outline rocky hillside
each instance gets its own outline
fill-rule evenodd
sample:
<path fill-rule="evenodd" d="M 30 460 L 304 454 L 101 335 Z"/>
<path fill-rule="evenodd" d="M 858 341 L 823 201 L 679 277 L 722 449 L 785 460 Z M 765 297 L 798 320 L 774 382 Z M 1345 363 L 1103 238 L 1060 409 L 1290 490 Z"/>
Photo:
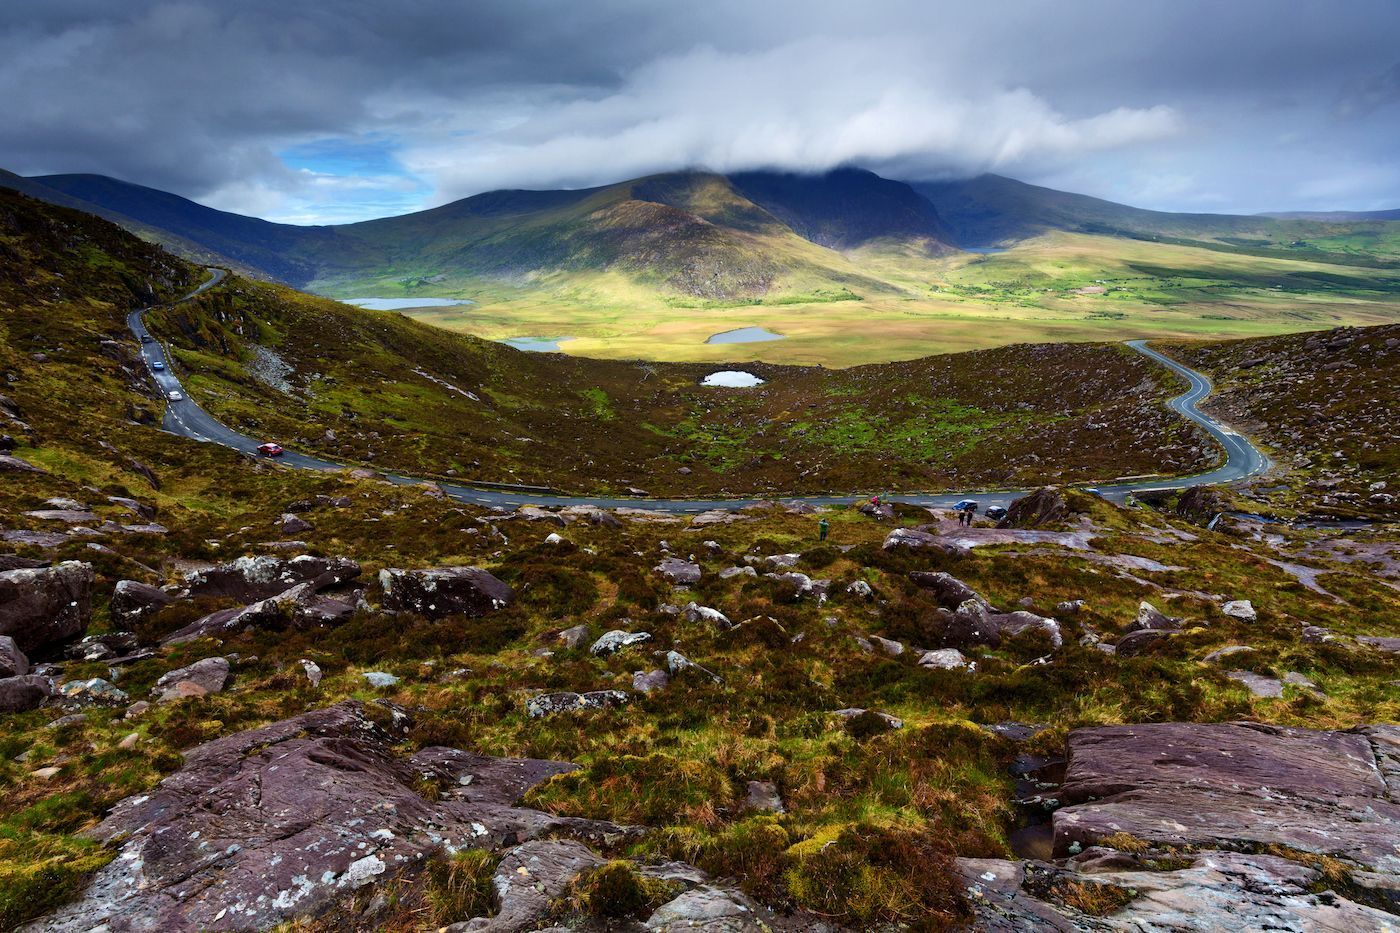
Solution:
<path fill-rule="evenodd" d="M 1345 539 L 1313 531 L 1264 536 L 1248 524 L 1210 531 L 1155 512 L 1130 512 L 1050 489 L 1012 516 L 1038 527 L 961 526 L 945 512 L 768 507 L 690 517 L 590 510 L 485 512 L 374 479 L 292 473 L 206 447 L 182 467 L 162 448 L 194 445 L 157 442 L 155 482 L 120 481 L 125 462 L 78 457 L 53 441 L 46 472 L 0 474 L 6 554 L 0 580 L 1 707 L 5 723 L 0 781 L 0 919 L 41 929 L 265 929 L 295 918 L 301 929 L 432 929 L 490 916 L 489 929 L 858 930 L 896 922 L 919 928 L 1169 929 L 1183 910 L 1208 927 L 1245 914 L 1265 927 L 1291 916 L 1334 918 L 1338 929 L 1386 929 L 1400 872 L 1387 842 L 1397 830 L 1395 698 L 1397 543 L 1392 535 Z"/>
<path fill-rule="evenodd" d="M 1268 446 L 1279 468 L 1258 484 L 1255 493 L 1275 506 L 1334 516 L 1396 516 L 1400 511 L 1400 408 L 1395 389 L 1400 382 L 1400 324 L 1363 329 L 1349 328 L 1253 340 L 1181 345 L 1176 350 L 1184 361 L 1214 378 L 1218 394 L 1206 406 Z"/>

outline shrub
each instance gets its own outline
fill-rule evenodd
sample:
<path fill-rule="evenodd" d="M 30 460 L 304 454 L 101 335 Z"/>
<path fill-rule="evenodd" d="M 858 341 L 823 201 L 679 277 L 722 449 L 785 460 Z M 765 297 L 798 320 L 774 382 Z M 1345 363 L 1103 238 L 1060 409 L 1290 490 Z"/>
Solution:
<path fill-rule="evenodd" d="M 878 923 L 901 923 L 917 930 L 942 930 L 969 916 L 962 897 L 962 886 L 947 845 L 927 829 L 858 824 L 840 829 L 836 835 L 825 834 L 797 844 L 787 852 L 792 862 L 786 873 L 787 887 L 799 906 L 864 927 Z"/>
<path fill-rule="evenodd" d="M 679 892 L 679 884 L 639 874 L 630 862 L 615 860 L 584 873 L 572 883 L 568 891 L 561 897 L 555 913 L 580 913 L 603 921 L 643 918 Z"/>
<path fill-rule="evenodd" d="M 439 927 L 477 917 L 488 916 L 496 910 L 496 898 L 492 878 L 499 860 L 497 856 L 485 850 L 468 849 L 437 857 L 428 863 L 424 896 L 434 925 Z"/>

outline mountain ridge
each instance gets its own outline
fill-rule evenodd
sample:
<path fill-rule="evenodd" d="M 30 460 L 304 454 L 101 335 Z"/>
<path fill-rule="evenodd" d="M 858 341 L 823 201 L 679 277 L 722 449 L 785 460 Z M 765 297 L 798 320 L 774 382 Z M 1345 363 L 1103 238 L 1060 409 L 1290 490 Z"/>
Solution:
<path fill-rule="evenodd" d="M 955 181 L 903 182 L 850 166 L 817 175 L 758 170 L 725 174 L 696 170 L 665 172 L 590 188 L 568 190 L 506 189 L 485 192 L 422 211 L 347 224 L 308 226 L 283 224 L 211 208 L 168 192 L 93 174 L 21 176 L 0 172 L 0 184 L 62 206 L 95 212 L 198 262 L 220 262 L 247 274 L 331 294 L 353 294 L 376 283 L 410 290 L 430 283 L 465 290 L 485 281 L 559 286 L 584 274 L 616 276 L 646 291 L 717 302 L 810 294 L 899 293 L 908 287 L 851 260 L 855 250 L 899 252 L 914 262 L 953 254 L 962 247 L 1004 246 L 1055 231 L 1167 242 L 1233 252 L 1355 265 L 1392 266 L 1396 259 L 1359 252 L 1345 237 L 1388 235 L 1391 212 L 1318 214 L 1238 215 L 1152 211 L 990 174 Z"/>

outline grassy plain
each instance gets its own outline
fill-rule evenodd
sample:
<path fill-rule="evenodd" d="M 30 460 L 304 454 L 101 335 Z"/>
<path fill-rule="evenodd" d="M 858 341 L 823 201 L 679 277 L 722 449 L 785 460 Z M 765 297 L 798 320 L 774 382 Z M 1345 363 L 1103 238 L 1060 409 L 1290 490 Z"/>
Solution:
<path fill-rule="evenodd" d="M 573 337 L 561 349 L 574 356 L 697 362 L 757 361 L 842 367 L 1020 343 L 1122 340 L 1136 337 L 1244 338 L 1340 326 L 1390 323 L 1400 318 L 1400 271 L 1254 256 L 1120 238 L 1054 232 L 1022 243 L 1004 253 L 927 257 L 893 247 L 868 246 L 845 257 L 871 281 L 889 283 L 886 289 L 795 289 L 764 299 L 718 302 L 660 293 L 612 271 L 575 273 L 510 285 L 484 280 L 447 289 L 405 286 L 390 278 L 334 289 L 343 296 L 370 286 L 378 296 L 465 296 L 476 300 L 470 307 L 411 309 L 409 316 L 445 328 L 496 340 L 522 336 Z M 705 344 L 711 334 L 746 326 L 763 326 L 787 336 L 785 340 L 754 344 Z"/>

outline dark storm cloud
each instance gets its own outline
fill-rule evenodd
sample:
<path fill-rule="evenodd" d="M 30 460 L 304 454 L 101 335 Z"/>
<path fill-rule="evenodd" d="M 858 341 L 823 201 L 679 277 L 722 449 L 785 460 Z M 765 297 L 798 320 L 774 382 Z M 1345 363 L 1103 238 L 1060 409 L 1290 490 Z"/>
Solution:
<path fill-rule="evenodd" d="M 1052 3 L 804 2 L 520 2 L 177 0 L 10 0 L 0 14 L 0 165 L 23 173 L 93 170 L 244 210 L 304 220 L 352 217 L 366 205 L 436 202 L 497 186 L 586 185 L 676 167 L 820 169 L 855 162 L 908 178 L 993 170 L 1156 206 L 1195 209 L 1372 206 L 1400 202 L 1395 36 L 1400 35 L 1400 5 L 1386 0 L 1275 3 L 1271 0 Z M 393 150 L 371 170 L 343 170 L 367 144 Z M 307 153 L 328 153 L 324 169 Z"/>

